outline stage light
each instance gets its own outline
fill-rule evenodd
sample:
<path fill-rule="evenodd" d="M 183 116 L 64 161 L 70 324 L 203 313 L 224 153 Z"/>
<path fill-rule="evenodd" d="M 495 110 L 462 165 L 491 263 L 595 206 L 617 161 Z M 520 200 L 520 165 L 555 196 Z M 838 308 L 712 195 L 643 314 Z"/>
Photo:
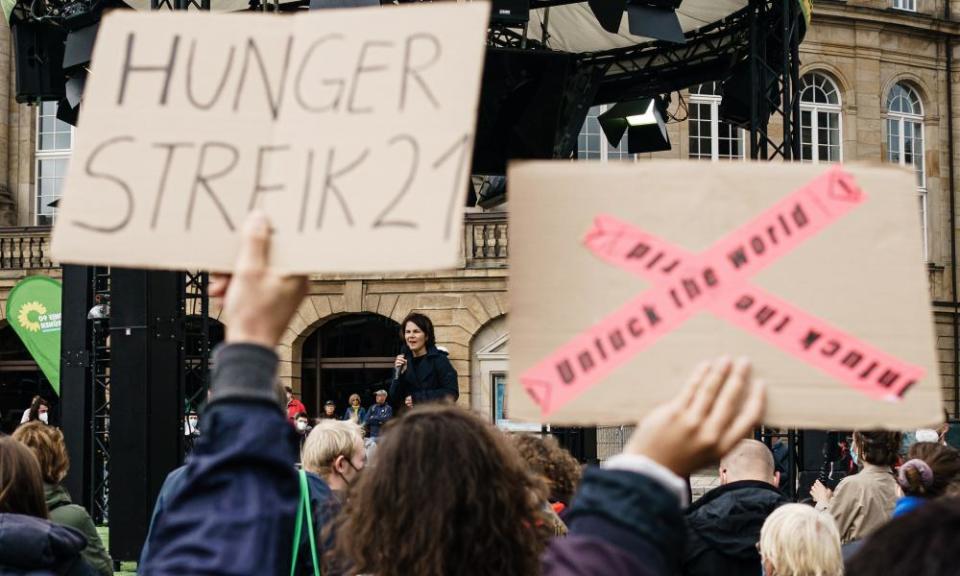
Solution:
<path fill-rule="evenodd" d="M 628 21 L 629 34 L 680 44 L 685 44 L 685 38 L 676 12 L 683 0 L 589 0 L 588 4 L 603 28 L 612 33 L 619 33 L 624 13 L 626 13 Z"/>
<path fill-rule="evenodd" d="M 610 146 L 619 146 L 624 134 L 628 137 L 627 151 L 632 154 L 669 150 L 671 146 L 665 120 L 666 100 L 658 98 L 645 98 L 638 100 L 618 103 L 597 118 Z"/>

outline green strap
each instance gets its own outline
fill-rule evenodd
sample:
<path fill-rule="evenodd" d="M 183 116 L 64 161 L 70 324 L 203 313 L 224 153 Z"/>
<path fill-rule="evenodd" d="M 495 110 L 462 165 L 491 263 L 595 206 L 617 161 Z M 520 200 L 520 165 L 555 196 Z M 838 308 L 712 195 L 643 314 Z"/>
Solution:
<path fill-rule="evenodd" d="M 307 521 L 307 527 L 315 576 L 321 576 L 320 566 L 318 561 L 313 523 L 313 515 L 310 507 L 309 492 L 309 488 L 305 471 L 299 470 L 299 476 L 300 492 L 301 496 L 298 508 L 295 527 L 293 553 L 291 564 L 291 576 L 295 576 L 299 551 L 303 520 L 305 515 Z"/>

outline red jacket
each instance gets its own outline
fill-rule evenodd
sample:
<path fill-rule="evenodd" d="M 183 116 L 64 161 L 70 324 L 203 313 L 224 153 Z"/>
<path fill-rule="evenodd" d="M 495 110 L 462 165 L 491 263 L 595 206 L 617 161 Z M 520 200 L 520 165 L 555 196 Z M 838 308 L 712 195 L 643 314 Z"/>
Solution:
<path fill-rule="evenodd" d="M 296 415 L 302 412 L 306 412 L 306 408 L 304 404 L 299 400 L 297 398 L 293 398 L 288 402 L 287 407 L 287 416 L 288 420 L 293 421 Z"/>

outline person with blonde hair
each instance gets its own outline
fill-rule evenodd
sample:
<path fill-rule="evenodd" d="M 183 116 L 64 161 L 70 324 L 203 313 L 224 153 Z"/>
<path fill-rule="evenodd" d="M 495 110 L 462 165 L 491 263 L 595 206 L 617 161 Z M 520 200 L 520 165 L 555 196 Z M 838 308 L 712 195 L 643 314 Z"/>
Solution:
<path fill-rule="evenodd" d="M 336 517 L 345 502 L 347 491 L 367 462 L 361 426 L 349 420 L 321 420 L 308 435 L 303 445 L 301 460 L 303 468 L 306 472 L 318 551 L 332 549 L 335 542 L 335 537 L 332 520 Z M 313 562 L 309 555 L 301 555 L 301 574 L 313 574 Z M 305 531 L 301 536 L 301 550 L 309 549 L 308 536 Z M 339 573 L 340 569 L 329 564 L 324 567 L 324 574 Z"/>
<path fill-rule="evenodd" d="M 366 422 L 367 416 L 367 411 L 361 404 L 361 399 L 359 395 L 355 393 L 349 396 L 348 405 L 341 419 L 345 421 L 350 421 L 362 427 Z"/>
<path fill-rule="evenodd" d="M 70 496 L 61 484 L 66 475 L 70 465 L 63 434 L 59 429 L 45 424 L 40 421 L 32 421 L 18 427 L 13 434 L 13 438 L 21 442 L 31 450 L 39 463 L 43 482 L 44 497 L 51 522 L 77 529 L 87 539 L 87 544 L 81 553 L 84 560 L 99 573 L 105 576 L 113 576 L 113 562 L 102 541 L 88 512 L 81 506 L 72 503 Z"/>
<path fill-rule="evenodd" d="M 839 532 L 831 516 L 804 504 L 785 504 L 772 512 L 763 525 L 758 546 L 765 576 L 841 576 L 844 572 Z"/>

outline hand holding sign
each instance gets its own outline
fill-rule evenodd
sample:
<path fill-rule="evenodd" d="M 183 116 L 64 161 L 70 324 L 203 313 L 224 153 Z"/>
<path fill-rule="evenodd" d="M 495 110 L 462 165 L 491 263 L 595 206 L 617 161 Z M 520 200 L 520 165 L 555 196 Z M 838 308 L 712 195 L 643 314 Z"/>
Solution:
<path fill-rule="evenodd" d="M 238 249 L 240 224 L 255 207 L 264 210 L 275 227 L 272 265 L 288 272 L 346 272 L 433 269 L 456 266 L 459 256 L 463 205 L 467 186 L 489 6 L 480 3 L 322 11 L 294 16 L 182 13 L 111 13 L 101 24 L 79 128 L 83 135 L 72 161 L 53 241 L 54 256 L 61 261 L 161 268 L 230 270 Z"/>

